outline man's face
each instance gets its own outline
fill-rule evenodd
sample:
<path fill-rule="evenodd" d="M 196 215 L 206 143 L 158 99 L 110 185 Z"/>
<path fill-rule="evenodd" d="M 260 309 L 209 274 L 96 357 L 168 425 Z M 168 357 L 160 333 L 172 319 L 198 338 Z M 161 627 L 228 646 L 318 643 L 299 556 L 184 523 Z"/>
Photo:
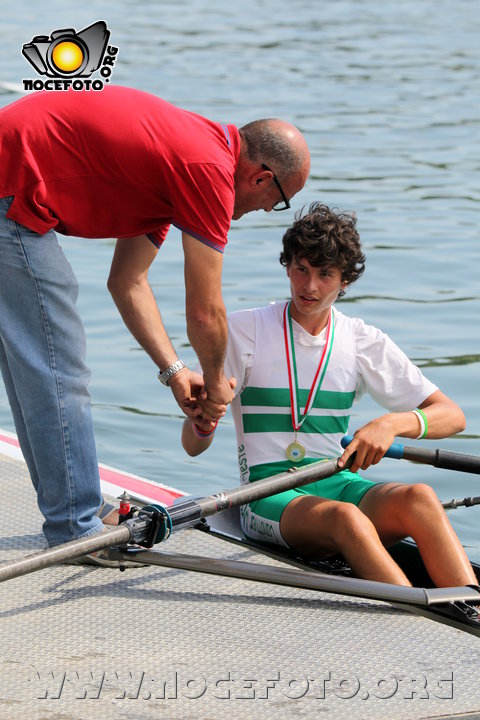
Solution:
<path fill-rule="evenodd" d="M 256 173 L 246 181 L 241 178 L 236 182 L 234 211 L 232 217 L 233 220 L 237 220 L 245 214 L 255 211 L 262 210 L 266 212 L 271 212 L 275 204 L 284 200 L 278 186 L 273 179 L 272 172 L 262 171 Z M 306 180 L 306 173 L 297 173 L 290 176 L 281 183 L 283 191 L 287 199 L 291 200 L 296 193 L 303 188 Z"/>

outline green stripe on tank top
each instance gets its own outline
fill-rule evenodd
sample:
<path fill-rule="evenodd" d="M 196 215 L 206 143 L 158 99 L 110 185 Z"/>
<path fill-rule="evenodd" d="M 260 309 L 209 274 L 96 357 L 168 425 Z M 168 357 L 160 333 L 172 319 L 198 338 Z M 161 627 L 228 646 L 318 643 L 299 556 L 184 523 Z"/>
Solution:
<path fill-rule="evenodd" d="M 290 396 L 288 388 L 273 388 L 247 387 L 241 394 L 241 406 L 287 407 L 290 407 Z M 353 404 L 355 396 L 355 391 L 347 392 L 338 392 L 334 391 L 320 390 L 317 394 L 313 407 L 327 409 L 337 409 L 342 410 L 351 408 Z M 299 401 L 301 407 L 305 407 L 309 393 L 309 389 L 299 389 Z"/>
<path fill-rule="evenodd" d="M 267 432 L 271 433 L 280 432 L 289 433 L 293 435 L 291 414 L 254 413 L 254 414 L 246 413 L 242 415 L 243 423 L 243 429 L 245 433 L 256 433 Z M 298 433 L 315 433 L 328 434 L 341 433 L 346 434 L 349 424 L 350 416 L 315 416 L 309 415 L 303 423 Z"/>

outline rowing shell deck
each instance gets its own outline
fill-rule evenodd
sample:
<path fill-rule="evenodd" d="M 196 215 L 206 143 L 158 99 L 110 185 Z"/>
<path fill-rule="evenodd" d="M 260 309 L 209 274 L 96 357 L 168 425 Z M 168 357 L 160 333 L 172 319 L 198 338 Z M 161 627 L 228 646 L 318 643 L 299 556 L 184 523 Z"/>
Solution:
<path fill-rule="evenodd" d="M 125 571 L 73 566 L 58 566 L 0 584 L 1 649 L 0 654 L 0 719 L 5 720 L 117 720 L 216 718 L 276 720 L 280 718 L 415 718 L 480 717 L 480 638 L 378 602 L 158 568 L 136 568 Z M 0 489 L 4 502 L 0 564 L 42 550 L 41 519 L 24 463 L 4 444 L 0 446 Z M 275 564 L 279 563 L 190 528 L 173 534 L 165 550 Z M 128 484 L 133 478 L 111 471 L 110 479 Z"/>

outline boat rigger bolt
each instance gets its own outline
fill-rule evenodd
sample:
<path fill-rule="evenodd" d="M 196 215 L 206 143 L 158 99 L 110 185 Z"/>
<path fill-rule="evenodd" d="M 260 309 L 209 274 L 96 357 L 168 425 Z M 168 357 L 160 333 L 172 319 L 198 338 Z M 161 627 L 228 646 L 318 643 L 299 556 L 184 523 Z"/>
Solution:
<path fill-rule="evenodd" d="M 125 518 L 129 514 L 130 510 L 130 501 L 131 499 L 128 493 L 125 491 L 117 498 L 120 502 L 119 509 L 119 522 L 122 522 L 122 518 Z"/>

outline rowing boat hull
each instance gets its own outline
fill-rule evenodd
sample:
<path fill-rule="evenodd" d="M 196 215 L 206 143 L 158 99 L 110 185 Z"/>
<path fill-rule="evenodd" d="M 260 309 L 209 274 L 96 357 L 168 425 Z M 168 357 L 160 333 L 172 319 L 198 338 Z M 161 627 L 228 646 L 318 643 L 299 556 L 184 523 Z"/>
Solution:
<path fill-rule="evenodd" d="M 212 516 L 200 522 L 195 521 L 194 527 L 222 539 L 256 551 L 280 561 L 307 570 L 313 570 L 323 576 L 338 575 L 352 579 L 352 589 L 355 581 L 350 569 L 340 557 L 312 563 L 297 556 L 287 549 L 253 542 L 245 538 L 241 531 L 239 509 L 235 508 Z M 100 473 L 102 493 L 116 498 L 126 490 L 135 503 L 144 504 L 154 503 L 169 506 L 186 498 L 186 494 L 179 490 L 163 484 L 155 483 L 135 475 L 119 471 L 107 466 L 100 465 Z M 393 603 L 406 610 L 418 613 L 480 636 L 480 623 L 473 615 L 469 606 L 461 602 L 450 602 L 442 606 L 427 606 L 417 607 Z M 403 541 L 390 549 L 392 555 L 402 568 L 416 588 L 432 588 L 432 583 L 425 569 L 416 545 L 408 541 Z M 22 459 L 16 438 L 13 434 L 0 431 L 0 452 L 15 458 Z M 474 569 L 480 583 L 480 566 L 475 564 Z"/>

